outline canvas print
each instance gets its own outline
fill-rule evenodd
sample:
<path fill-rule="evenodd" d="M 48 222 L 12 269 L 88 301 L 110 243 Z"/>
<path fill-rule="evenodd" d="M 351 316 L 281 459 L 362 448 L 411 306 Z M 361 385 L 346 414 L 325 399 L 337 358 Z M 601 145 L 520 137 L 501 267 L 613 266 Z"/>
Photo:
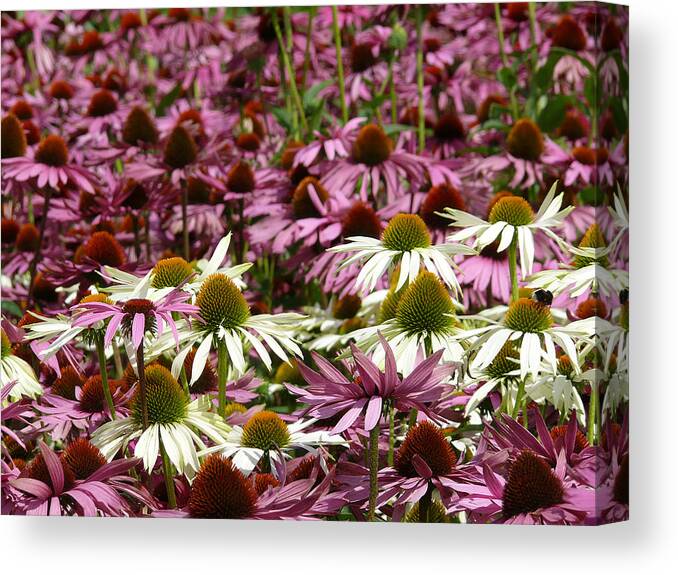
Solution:
<path fill-rule="evenodd" d="M 629 516 L 628 8 L 598 2 L 404 4 L 147 9 L 2 12 L 2 265 L 1 288 L 2 514 L 20 515 L 483 524 L 595 525 L 625 520 Z"/>

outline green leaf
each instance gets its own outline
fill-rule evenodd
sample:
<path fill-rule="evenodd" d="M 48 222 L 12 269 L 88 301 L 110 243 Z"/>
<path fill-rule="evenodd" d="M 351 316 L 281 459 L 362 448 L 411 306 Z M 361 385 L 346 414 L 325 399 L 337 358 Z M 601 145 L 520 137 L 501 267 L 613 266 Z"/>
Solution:
<path fill-rule="evenodd" d="M 503 67 L 498 71 L 497 75 L 498 79 L 509 91 L 513 89 L 517 83 L 517 77 L 515 72 L 512 68 Z"/>
<path fill-rule="evenodd" d="M 16 302 L 11 301 L 7 300 L 3 300 L 1 303 L 1 308 L 4 315 L 11 315 L 17 317 L 21 317 L 22 313 L 21 309 Z"/>
<path fill-rule="evenodd" d="M 275 107 L 270 110 L 280 124 L 288 131 L 292 131 L 292 118 L 290 114 L 287 109 L 280 107 Z"/>
<path fill-rule="evenodd" d="M 550 132 L 556 129 L 562 122 L 565 116 L 568 100 L 567 96 L 559 95 L 550 99 L 544 108 L 539 114 L 537 120 L 539 127 L 545 132 Z"/>
<path fill-rule="evenodd" d="M 543 66 L 536 71 L 534 80 L 541 91 L 545 91 L 549 89 L 552 83 L 553 79 L 554 68 L 562 56 L 563 54 L 557 51 L 552 50 Z"/>
<path fill-rule="evenodd" d="M 325 81 L 315 84 L 306 90 L 303 95 L 302 101 L 304 108 L 312 106 L 317 106 L 320 101 L 322 101 L 318 99 L 318 94 L 324 89 L 334 82 L 333 78 Z"/>
<path fill-rule="evenodd" d="M 625 132 L 628 128 L 628 116 L 624 100 L 620 97 L 616 96 L 611 98 L 609 102 L 609 106 L 616 126 L 621 132 Z"/>
<path fill-rule="evenodd" d="M 181 85 L 177 84 L 173 89 L 162 98 L 156 107 L 155 111 L 157 116 L 161 116 L 165 114 L 166 109 L 174 103 L 174 102 L 179 96 L 181 92 Z"/>

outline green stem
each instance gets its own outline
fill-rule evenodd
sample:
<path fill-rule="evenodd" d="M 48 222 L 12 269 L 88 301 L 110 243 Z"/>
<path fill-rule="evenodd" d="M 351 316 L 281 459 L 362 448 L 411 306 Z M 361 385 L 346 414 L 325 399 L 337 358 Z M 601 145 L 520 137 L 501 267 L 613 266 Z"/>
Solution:
<path fill-rule="evenodd" d="M 311 37 L 313 21 L 315 14 L 315 7 L 310 7 L 306 32 L 306 43 L 305 47 L 303 68 L 301 88 L 302 92 L 305 92 L 308 72 L 310 67 L 310 49 L 312 41 Z"/>
<path fill-rule="evenodd" d="M 185 182 L 182 186 L 181 195 L 182 232 L 183 244 L 183 253 L 185 261 L 190 261 L 190 252 L 189 233 L 187 221 L 188 190 L 188 186 Z"/>
<path fill-rule="evenodd" d="M 391 103 L 391 119 L 393 124 L 397 124 L 398 122 L 397 101 L 397 97 L 395 87 L 395 81 L 393 76 L 392 65 L 393 67 L 392 61 L 389 61 L 389 74 L 390 78 L 389 87 Z"/>
<path fill-rule="evenodd" d="M 370 476 L 370 485 L 368 511 L 368 521 L 375 521 L 378 490 L 379 452 L 378 447 L 380 427 L 378 423 L 370 432 L 369 438 L 368 457 Z"/>
<path fill-rule="evenodd" d="M 35 222 L 33 202 L 33 192 L 30 187 L 27 191 L 27 215 L 29 223 L 34 224 Z"/>
<path fill-rule="evenodd" d="M 278 21 L 277 15 L 274 13 L 272 19 L 283 62 L 287 75 L 288 85 L 290 89 L 293 101 L 297 109 L 302 127 L 305 133 L 308 131 L 308 127 L 304 112 L 303 106 L 296 84 L 295 74 L 293 69 L 287 52 Z M 284 10 L 289 10 L 288 8 L 284 8 Z"/>
<path fill-rule="evenodd" d="M 498 38 L 500 55 L 502 60 L 503 66 L 508 69 L 510 67 L 507 55 L 505 51 L 505 41 L 502 23 L 501 22 L 500 4 L 495 2 L 495 18 L 497 29 Z M 512 117 L 516 120 L 519 116 L 517 100 L 513 88 L 509 90 Z"/>
<path fill-rule="evenodd" d="M 121 379 L 124 374 L 124 370 L 122 365 L 122 361 L 119 349 L 114 340 L 112 343 L 113 354 L 114 364 L 116 372 L 116 378 Z"/>
<path fill-rule="evenodd" d="M 221 417 L 225 417 L 226 401 L 226 389 L 228 373 L 228 355 L 226 345 L 222 340 L 218 340 L 217 348 L 218 356 L 218 413 Z"/>
<path fill-rule="evenodd" d="M 337 5 L 332 5 L 333 28 L 334 40 L 336 49 L 337 69 L 337 79 L 340 95 L 340 100 L 343 124 L 348 123 L 348 110 L 346 105 L 345 90 L 345 82 L 344 77 L 342 49 L 341 35 L 338 22 L 338 14 Z"/>
<path fill-rule="evenodd" d="M 187 397 L 190 399 L 190 390 L 189 386 L 185 367 L 182 366 L 182 368 L 180 374 L 180 378 L 183 389 Z"/>
<path fill-rule="evenodd" d="M 392 467 L 394 463 L 395 439 L 395 409 L 392 405 L 389 408 L 389 445 L 387 461 L 389 466 Z"/>
<path fill-rule="evenodd" d="M 417 42 L 416 67 L 418 98 L 418 141 L 419 153 L 423 153 L 425 146 L 425 133 L 424 110 L 424 96 L 423 92 L 424 86 L 423 63 L 423 51 L 422 10 L 421 5 L 416 5 L 416 26 Z"/>
<path fill-rule="evenodd" d="M 534 78 L 537 72 L 538 60 L 538 51 L 536 35 L 536 2 L 529 2 L 528 7 L 531 42 L 530 54 L 531 58 L 531 71 L 530 94 L 531 108 L 534 116 L 536 116 L 536 92 L 537 84 Z"/>
<path fill-rule="evenodd" d="M 108 381 L 107 365 L 105 353 L 103 334 L 97 334 L 95 340 L 96 350 L 98 357 L 103 393 L 109 409 L 110 416 L 112 420 L 116 420 L 116 414 L 112 396 Z"/>
<path fill-rule="evenodd" d="M 598 381 L 591 381 L 591 392 L 589 402 L 589 408 L 587 418 L 587 438 L 590 445 L 595 445 L 597 438 L 597 422 L 598 400 Z"/>
<path fill-rule="evenodd" d="M 517 239 L 515 236 L 508 249 L 508 256 L 509 270 L 511 285 L 511 301 L 516 301 L 519 296 L 519 291 L 517 275 Z"/>
<path fill-rule="evenodd" d="M 142 425 L 144 432 L 148 427 L 148 416 L 147 397 L 145 373 L 144 350 L 143 340 L 137 349 L 136 354 L 137 366 L 142 414 Z"/>
<path fill-rule="evenodd" d="M 144 224 L 145 230 L 145 238 L 146 258 L 147 262 L 151 262 L 151 244 L 150 221 L 150 217 L 151 213 L 149 209 L 146 212 Z"/>
<path fill-rule="evenodd" d="M 162 460 L 165 483 L 167 493 L 168 505 L 169 508 L 176 508 L 177 505 L 176 498 L 175 488 L 173 479 L 172 466 L 161 439 L 160 442 L 160 448 Z"/>

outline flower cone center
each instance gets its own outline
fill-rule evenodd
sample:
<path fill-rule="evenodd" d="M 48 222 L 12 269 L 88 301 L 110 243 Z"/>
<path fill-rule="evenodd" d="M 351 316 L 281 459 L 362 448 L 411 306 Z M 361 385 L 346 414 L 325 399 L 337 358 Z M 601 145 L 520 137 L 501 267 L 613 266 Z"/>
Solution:
<path fill-rule="evenodd" d="M 241 442 L 243 446 L 248 447 L 257 448 L 266 451 L 284 447 L 289 443 L 290 439 L 289 431 L 286 424 L 276 413 L 268 411 L 262 411 L 252 416 L 244 426 Z"/>
<path fill-rule="evenodd" d="M 430 235 L 425 223 L 422 218 L 414 214 L 399 214 L 391 219 L 384 231 L 381 239 L 383 244 L 387 249 L 401 252 L 405 252 L 413 250 L 417 248 L 428 248 L 431 244 L 431 240 Z"/>
<path fill-rule="evenodd" d="M 534 333 L 539 333 L 549 330 L 553 323 L 550 307 L 535 301 L 530 298 L 520 298 L 511 303 L 506 313 L 504 320 L 505 326 L 515 331 Z"/>
<path fill-rule="evenodd" d="M 124 250 L 117 240 L 109 233 L 105 231 L 99 231 L 92 234 L 84 247 L 84 254 L 102 266 L 107 265 L 113 267 L 120 267 L 126 262 L 126 258 Z"/>
<path fill-rule="evenodd" d="M 180 169 L 184 168 L 196 160 L 198 152 L 197 146 L 192 136 L 186 128 L 181 125 L 177 125 L 170 134 L 165 145 L 164 152 L 164 162 L 174 169 Z"/>
<path fill-rule="evenodd" d="M 84 480 L 91 476 L 93 473 L 106 464 L 106 460 L 101 453 L 98 448 L 93 445 L 86 439 L 82 438 L 78 438 L 69 444 L 63 453 L 62 458 L 63 462 L 70 468 L 77 480 Z"/>
<path fill-rule="evenodd" d="M 495 203 L 490 212 L 489 217 L 489 223 L 506 222 L 514 226 L 525 226 L 531 224 L 534 220 L 534 213 L 530 205 L 525 199 L 515 196 L 501 198 Z"/>
<path fill-rule="evenodd" d="M 139 106 L 135 106 L 129 113 L 124 123 L 122 135 L 124 142 L 130 145 L 136 145 L 140 142 L 147 144 L 152 144 L 157 142 L 158 138 L 158 131 L 153 120 L 145 109 Z"/>
<path fill-rule="evenodd" d="M 435 476 L 445 475 L 451 472 L 456 464 L 456 456 L 440 429 L 430 422 L 424 421 L 416 425 L 409 430 L 403 443 L 396 453 L 394 465 L 400 475 L 407 477 L 414 477 L 418 475 L 413 463 L 413 459 L 416 454 L 425 461 Z"/>
<path fill-rule="evenodd" d="M 236 285 L 225 274 L 212 274 L 204 282 L 197 296 L 196 303 L 200 310 L 200 315 L 210 329 L 216 330 L 220 327 L 231 329 L 243 325 L 250 316 L 249 305 Z"/>
<path fill-rule="evenodd" d="M 87 112 L 88 116 L 97 117 L 102 117 L 114 113 L 117 109 L 118 105 L 115 97 L 112 92 L 106 89 L 102 89 L 94 94 L 91 98 Z"/>
<path fill-rule="evenodd" d="M 507 148 L 510 154 L 517 158 L 530 161 L 538 161 L 544 150 L 544 141 L 542 133 L 538 126 L 530 119 L 524 118 L 518 120 L 512 127 L 507 139 Z"/>
<path fill-rule="evenodd" d="M 153 279 L 151 285 L 157 289 L 171 287 L 175 287 L 179 285 L 193 274 L 193 268 L 188 262 L 181 257 L 173 257 L 160 260 L 155 264 Z"/>
<path fill-rule="evenodd" d="M 419 213 L 421 217 L 430 228 L 443 230 L 449 228 L 450 220 L 439 215 L 435 212 L 443 212 L 445 208 L 451 208 L 461 210 L 465 210 L 465 202 L 459 191 L 453 186 L 446 184 L 431 187 L 422 203 Z"/>
<path fill-rule="evenodd" d="M 504 488 L 503 499 L 503 514 L 506 519 L 522 513 L 527 513 L 559 504 L 563 501 L 563 485 L 546 462 L 529 450 L 523 450 L 510 468 L 507 482 Z"/>
<path fill-rule="evenodd" d="M 379 238 L 381 234 L 381 222 L 378 216 L 372 207 L 362 202 L 355 202 L 345 215 L 342 221 L 342 234 L 344 238 L 359 236 Z"/>
<path fill-rule="evenodd" d="M 10 113 L 2 119 L 1 128 L 1 138 L 0 142 L 1 148 L 1 156 L 3 159 L 8 158 L 19 157 L 25 155 L 27 144 L 26 136 L 20 120 L 14 114 Z"/>
<path fill-rule="evenodd" d="M 158 364 L 151 364 L 145 368 L 147 406 L 149 424 L 168 424 L 181 422 L 186 416 L 188 401 L 184 392 L 179 384 L 168 369 Z M 137 423 L 141 423 L 143 418 L 140 393 L 140 389 L 137 389 L 131 401 L 132 415 Z"/>
<path fill-rule="evenodd" d="M 361 128 L 355 141 L 352 150 L 352 155 L 355 161 L 370 166 L 375 166 L 380 164 L 388 159 L 392 151 L 392 143 L 381 127 L 374 124 L 368 124 Z"/>
<path fill-rule="evenodd" d="M 255 187 L 255 175 L 249 164 L 243 160 L 239 160 L 228 172 L 226 184 L 228 189 L 232 192 L 243 194 L 248 193 L 253 191 Z"/>
<path fill-rule="evenodd" d="M 438 277 L 427 271 L 422 271 L 414 282 L 405 289 L 398 303 L 395 316 L 399 325 L 410 334 L 435 333 L 445 331 L 453 325 L 454 320 L 450 315 L 454 313 L 453 303 L 447 290 Z"/>
<path fill-rule="evenodd" d="M 239 470 L 233 466 L 232 461 L 214 453 L 205 459 L 193 483 L 188 504 L 190 515 L 196 518 L 225 519 L 237 519 L 249 517 L 253 512 L 256 504 L 257 494 L 251 482 L 247 480 Z"/>
<path fill-rule="evenodd" d="M 321 215 L 311 197 L 310 187 L 312 187 L 321 203 L 323 204 L 328 200 L 329 196 L 328 192 L 318 179 L 312 176 L 308 176 L 301 181 L 294 190 L 292 198 L 292 206 L 295 218 L 300 219 L 318 217 Z"/>
<path fill-rule="evenodd" d="M 54 135 L 49 135 L 41 141 L 35 154 L 35 160 L 40 163 L 53 167 L 60 167 L 66 165 L 69 157 L 68 148 L 64 140 L 60 136 Z"/>

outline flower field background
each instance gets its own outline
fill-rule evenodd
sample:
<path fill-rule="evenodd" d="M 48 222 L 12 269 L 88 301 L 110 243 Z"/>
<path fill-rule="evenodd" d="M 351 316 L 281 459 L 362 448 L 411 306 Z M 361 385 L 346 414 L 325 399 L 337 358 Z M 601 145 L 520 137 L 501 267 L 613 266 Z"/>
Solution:
<path fill-rule="evenodd" d="M 524 3 L 480 4 L 2 12 L 2 357 L 2 514 L 446 523 L 596 524 L 627 520 L 629 499 L 628 408 L 628 8 L 605 3 Z"/>

